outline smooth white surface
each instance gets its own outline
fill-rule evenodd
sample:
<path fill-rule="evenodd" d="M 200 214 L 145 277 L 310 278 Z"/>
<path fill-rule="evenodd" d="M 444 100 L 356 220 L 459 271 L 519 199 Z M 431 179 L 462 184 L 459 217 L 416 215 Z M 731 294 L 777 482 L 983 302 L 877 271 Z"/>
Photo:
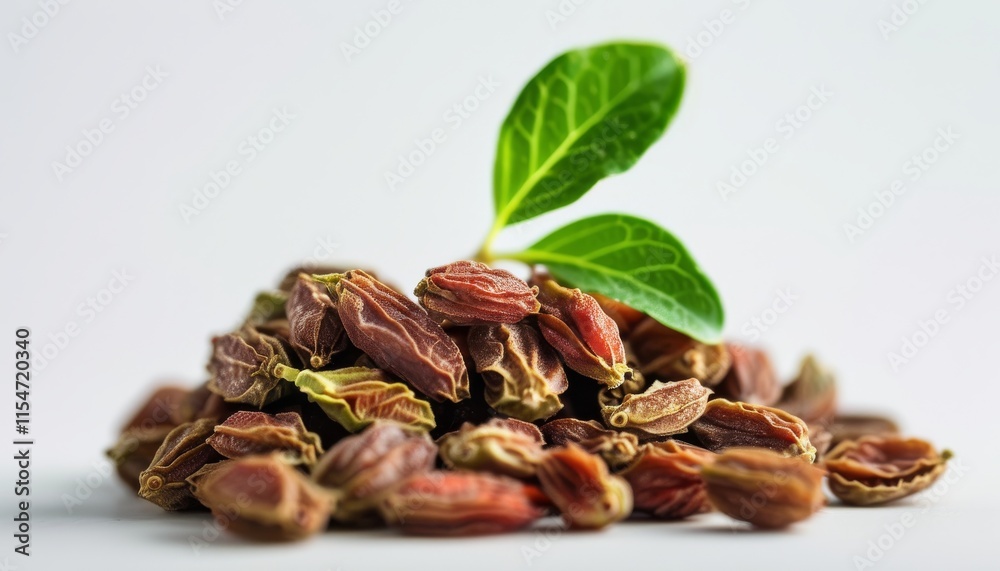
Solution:
<path fill-rule="evenodd" d="M 585 2 L 553 29 L 545 17 L 558 1 L 403 3 L 402 10 L 354 60 L 346 61 L 341 48 L 387 2 L 245 2 L 220 20 L 210 3 L 70 2 L 18 51 L 0 45 L 3 129 L 0 141 L 0 348 L 0 367 L 13 371 L 13 330 L 29 325 L 38 351 L 71 322 L 80 332 L 33 379 L 34 557 L 17 568 L 133 568 L 136 560 L 158 567 L 216 568 L 220 563 L 308 569 L 381 569 L 434 561 L 434 568 L 518 568 L 529 534 L 472 541 L 370 540 L 368 533 L 335 536 L 273 553 L 223 540 L 194 558 L 184 538 L 202 524 L 197 518 L 168 518 L 125 496 L 117 483 L 103 482 L 73 515 L 62 505 L 114 437 L 116 427 L 158 378 L 202 381 L 209 334 L 232 327 L 257 290 L 268 286 L 290 265 L 310 258 L 371 266 L 403 287 L 415 284 L 425 268 L 471 254 L 490 221 L 492 160 L 498 126 L 521 86 L 541 65 L 565 49 L 618 38 L 658 40 L 681 51 L 727 8 L 732 20 L 690 64 L 686 99 L 668 132 L 630 172 L 603 182 L 575 206 L 508 231 L 500 245 L 523 246 L 566 220 L 615 209 L 655 219 L 685 241 L 722 293 L 734 339 L 787 288 L 798 298 L 760 338 L 786 376 L 810 349 L 838 370 L 847 406 L 891 411 L 909 431 L 954 449 L 970 470 L 876 567 L 904 569 L 985 568 L 997 506 L 997 326 L 1000 280 L 989 281 L 959 310 L 947 296 L 979 271 L 981 257 L 1000 254 L 1000 199 L 996 174 L 1000 5 L 989 2 L 926 2 L 886 39 L 877 22 L 891 19 L 894 2 L 652 1 Z M 907 507 L 871 511 L 831 510 L 788 535 L 734 533 L 716 516 L 701 526 L 629 524 L 603 534 L 563 536 L 532 567 L 546 569 L 597 567 L 693 568 L 704 551 L 712 568 L 744 557 L 752 568 L 853 568 L 852 559 Z M 177 209 L 230 160 L 241 160 L 242 173 L 188 225 Z M 439 127 L 448 138 L 397 190 L 388 189 L 383 174 Z M 728 202 L 715 185 L 770 136 L 780 147 Z M 950 318 L 910 362 L 894 373 L 886 355 L 940 309 Z M 51 165 L 106 117 L 116 129 L 62 182 Z M 863 236 L 851 242 L 842 229 L 898 177 L 907 188 Z M 949 127 L 961 136 L 919 180 L 911 181 L 903 165 Z M 242 140 L 268 125 L 276 107 L 296 116 L 251 163 L 239 151 Z M 117 97 L 143 80 L 148 65 L 168 75 L 125 119 L 113 109 Z M 822 87 L 833 94 L 788 140 L 775 124 Z M 77 309 L 123 269 L 135 279 L 91 320 Z M 444 115 L 451 106 L 472 94 L 483 77 L 499 85 L 457 130 Z M 17 33 L 37 3 L 3 2 L 0 31 Z M 11 388 L 0 395 L 0 434 L 8 435 L 13 421 Z M 10 490 L 14 465 L 0 463 L 1 489 Z M 2 554 L 10 553 L 13 541 L 0 525 Z M 14 497 L 0 496 L 6 522 Z"/>

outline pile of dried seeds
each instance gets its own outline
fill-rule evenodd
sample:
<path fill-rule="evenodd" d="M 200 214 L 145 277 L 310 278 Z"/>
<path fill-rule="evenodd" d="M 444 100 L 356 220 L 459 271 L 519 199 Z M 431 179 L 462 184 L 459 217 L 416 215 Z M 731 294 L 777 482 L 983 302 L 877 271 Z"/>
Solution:
<path fill-rule="evenodd" d="M 736 344 L 702 344 L 613 299 L 566 288 L 539 271 L 528 281 L 477 262 L 462 261 L 429 270 L 414 290 L 420 305 L 363 270 L 290 271 L 276 291 L 261 293 L 239 329 L 213 339 L 208 382 L 192 390 L 170 386 L 157 389 L 125 425 L 119 440 L 109 451 L 121 478 L 145 499 L 167 510 L 209 509 L 230 532 L 260 540 L 298 540 L 334 525 L 390 525 L 412 534 L 445 536 L 496 533 L 523 528 L 548 515 L 559 515 L 572 528 L 600 528 L 631 517 L 678 519 L 713 510 L 762 528 L 781 528 L 809 517 L 824 505 L 823 479 L 840 502 L 855 505 L 882 504 L 926 489 L 944 470 L 947 457 L 922 440 L 901 437 L 891 420 L 837 414 L 835 379 L 812 358 L 806 357 L 796 378 L 782 387 L 765 352 Z"/>

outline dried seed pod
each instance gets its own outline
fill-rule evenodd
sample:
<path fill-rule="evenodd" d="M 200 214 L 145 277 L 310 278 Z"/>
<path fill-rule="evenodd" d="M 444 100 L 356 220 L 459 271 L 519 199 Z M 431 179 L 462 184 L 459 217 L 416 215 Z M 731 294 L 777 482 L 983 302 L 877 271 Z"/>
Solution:
<path fill-rule="evenodd" d="M 400 377 L 426 396 L 437 401 L 447 399 L 455 403 L 469 397 L 468 372 L 461 354 L 456 344 L 422 308 L 404 296 L 360 270 L 352 270 L 345 273 L 316 277 L 329 285 L 336 300 L 339 316 L 352 343 L 368 355 L 382 368 Z"/>
<path fill-rule="evenodd" d="M 303 464 L 310 466 L 316 463 L 318 455 L 323 453 L 320 439 L 317 434 L 307 431 L 302 419 L 296 412 L 285 412 L 274 415 L 252 411 L 241 411 L 232 415 L 214 428 L 214 434 L 207 439 L 208 444 L 223 456 L 232 459 L 250 455 L 263 454 L 274 452 L 283 454 L 287 463 L 294 464 Z"/>
<path fill-rule="evenodd" d="M 442 436 L 438 441 L 440 455 L 445 464 L 450 468 L 489 472 L 519 478 L 529 478 L 533 476 L 542 453 L 543 438 L 541 432 L 532 424 L 512 419 L 494 419 L 478 427 L 467 423 L 459 430 Z"/>
<path fill-rule="evenodd" d="M 300 274 L 292 288 L 286 305 L 290 331 L 289 340 L 299 357 L 313 369 L 318 369 L 328 365 L 334 355 L 344 350 L 348 345 L 348 339 L 336 307 L 325 284 L 316 281 L 310 275 Z"/>
<path fill-rule="evenodd" d="M 139 476 L 149 466 L 166 437 L 175 427 L 168 425 L 158 425 L 150 428 L 134 427 L 125 429 L 115 444 L 105 454 L 114 462 L 119 478 L 136 492 L 140 490 Z"/>
<path fill-rule="evenodd" d="M 469 351 L 475 363 L 476 370 L 484 376 L 486 402 L 496 411 L 525 421 L 533 421 L 548 418 L 564 407 L 559 397 L 568 387 L 568 380 L 556 353 L 547 345 L 543 343 L 540 335 L 531 324 L 523 323 L 484 325 L 471 327 L 468 336 Z"/>
<path fill-rule="evenodd" d="M 254 326 L 246 325 L 236 332 L 212 339 L 213 353 L 208 366 L 211 377 L 208 386 L 210 390 L 224 398 L 227 402 L 244 403 L 260 408 L 286 395 L 292 388 L 272 373 L 277 364 L 290 365 L 289 356 L 283 344 L 277 338 L 260 333 Z"/>
<path fill-rule="evenodd" d="M 727 342 L 726 347 L 729 353 L 729 357 L 732 362 L 726 375 L 715 389 L 719 396 L 733 400 L 768 406 L 775 404 L 781 397 L 781 386 L 778 382 L 778 376 L 775 372 L 771 360 L 764 351 Z"/>
<path fill-rule="evenodd" d="M 823 506 L 825 501 L 822 490 L 823 470 L 797 459 L 784 457 L 774 452 L 758 448 L 732 448 L 720 454 L 715 461 L 704 466 L 701 473 L 709 500 L 716 509 L 737 520 L 746 521 L 759 528 L 775 529 L 782 528 L 809 517 Z"/>
<path fill-rule="evenodd" d="M 898 425 L 892 420 L 886 417 L 875 415 L 845 414 L 838 414 L 827 428 L 831 435 L 831 446 L 835 447 L 841 442 L 849 440 L 857 440 L 867 436 L 894 435 L 899 433 Z"/>
<path fill-rule="evenodd" d="M 351 367 L 328 371 L 297 370 L 290 367 L 277 366 L 274 374 L 291 382 L 313 402 L 317 403 L 328 416 L 352 432 L 356 432 L 378 420 L 392 421 L 418 429 L 429 430 L 435 426 L 434 416 L 429 403 L 420 399 L 404 384 L 394 381 L 381 370 L 362 367 Z"/>
<path fill-rule="evenodd" d="M 602 425 L 595 421 L 586 421 L 570 418 L 552 420 L 540 427 L 546 441 L 553 446 L 564 446 L 570 443 L 577 444 L 588 453 L 598 455 L 603 458 L 611 469 L 617 470 L 631 463 L 639 450 L 639 440 L 634 434 L 605 429 Z"/>
<path fill-rule="evenodd" d="M 539 303 L 535 297 L 536 290 L 506 270 L 492 269 L 487 265 L 473 261 L 460 261 L 427 270 L 426 276 L 417 286 L 414 293 L 429 315 L 440 323 L 448 322 L 458 325 L 516 323 L 539 310 Z"/>
<path fill-rule="evenodd" d="M 202 419 L 181 425 L 171 431 L 156 452 L 148 467 L 139 474 L 139 496 L 167 510 L 182 510 L 196 505 L 186 478 L 205 465 L 222 459 L 222 456 L 206 443 L 206 439 L 211 436 L 216 423 L 215 419 Z"/>
<path fill-rule="evenodd" d="M 359 434 L 342 439 L 323 456 L 312 472 L 312 479 L 323 487 L 339 490 L 341 499 L 334 514 L 335 519 L 346 522 L 366 522 L 377 516 L 378 504 L 386 495 L 411 475 L 432 470 L 437 454 L 437 448 L 425 433 L 413 432 L 391 422 L 377 422 Z"/>
<path fill-rule="evenodd" d="M 790 457 L 800 457 L 812 462 L 816 459 L 816 450 L 810 442 L 807 425 L 800 419 L 779 409 L 723 399 L 715 399 L 709 402 L 702 416 L 692 424 L 691 428 L 701 443 L 711 450 L 716 452 L 733 447 L 755 447 L 766 448 Z"/>
<path fill-rule="evenodd" d="M 542 511 L 532 503 L 530 488 L 513 479 L 484 473 L 435 471 L 420 473 L 410 477 L 398 488 L 387 496 L 380 506 L 383 517 L 391 525 L 401 528 L 405 533 L 434 536 L 454 536 L 477 535 L 508 532 L 526 527 L 542 516 Z"/>
<path fill-rule="evenodd" d="M 537 475 L 544 493 L 555 504 L 570 527 L 588 529 L 601 528 L 624 519 L 631 514 L 633 503 L 632 490 L 625 480 L 609 473 L 607 465 L 602 459 L 585 451 L 574 443 L 563 447 L 547 449 L 538 467 Z"/>
<path fill-rule="evenodd" d="M 619 330 L 620 335 L 623 341 L 628 341 L 633 329 L 641 322 L 647 318 L 646 314 L 627 305 L 619 301 L 597 293 L 590 294 L 599 304 L 605 313 L 614 320 Z"/>
<path fill-rule="evenodd" d="M 665 383 L 656 381 L 640 394 L 626 394 L 617 406 L 602 406 L 602 413 L 606 424 L 620 430 L 634 431 L 647 436 L 665 436 L 682 432 L 704 412 L 711 390 L 705 387 L 695 377 L 688 380 Z"/>
<path fill-rule="evenodd" d="M 695 378 L 708 387 L 716 386 L 726 375 L 731 365 L 730 353 L 723 344 L 710 345 L 698 341 L 684 334 L 669 328 L 649 316 L 634 325 L 628 343 L 643 374 L 664 381 L 671 381 Z"/>
<path fill-rule="evenodd" d="M 947 450 L 939 454 L 931 444 L 919 439 L 888 435 L 884 436 L 867 436 L 855 441 L 842 442 L 826 456 L 824 463 L 829 475 L 829 486 L 834 495 L 847 504 L 864 506 L 881 504 L 914 494 L 931 486 L 945 470 L 947 460 L 953 455 Z"/>
<path fill-rule="evenodd" d="M 129 420 L 123 426 L 122 431 L 134 428 L 149 429 L 166 426 L 173 427 L 185 422 L 184 413 L 184 406 L 191 391 L 178 386 L 162 386 L 155 389 Z"/>
<path fill-rule="evenodd" d="M 288 541 L 302 539 L 325 529 L 336 498 L 316 486 L 301 473 L 286 463 L 282 454 L 251 456 L 226 461 L 191 476 L 190 481 L 194 496 L 211 510 L 220 526 L 236 534 L 257 540 L 272 541 Z"/>
<path fill-rule="evenodd" d="M 778 407 L 802 419 L 811 425 L 815 424 L 826 425 L 833 421 L 836 410 L 836 382 L 832 373 L 822 367 L 812 355 L 808 355 L 803 360 L 796 378 L 784 388 Z"/>
<path fill-rule="evenodd" d="M 700 474 L 701 466 L 714 461 L 715 453 L 673 440 L 654 445 L 644 445 L 633 463 L 620 474 L 631 486 L 634 496 L 635 510 L 663 519 L 681 519 L 711 510 L 707 499 L 704 482 Z"/>
<path fill-rule="evenodd" d="M 632 377 L 632 369 L 627 365 L 624 347 L 616 324 L 602 309 L 595 299 L 579 290 L 562 287 L 553 280 L 543 280 L 538 283 L 538 297 L 542 313 L 538 315 L 538 325 L 544 337 L 561 356 L 566 365 L 581 374 L 601 382 L 612 389 Z"/>

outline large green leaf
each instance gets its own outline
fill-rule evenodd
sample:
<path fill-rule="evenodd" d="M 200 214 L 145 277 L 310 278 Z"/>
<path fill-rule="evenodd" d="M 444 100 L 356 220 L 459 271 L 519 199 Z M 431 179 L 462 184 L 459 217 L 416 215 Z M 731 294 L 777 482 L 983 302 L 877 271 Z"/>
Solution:
<path fill-rule="evenodd" d="M 576 221 L 553 232 L 524 251 L 506 256 L 532 264 L 543 264 L 559 280 L 588 291 L 600 293 L 619 300 L 650 315 L 665 325 L 705 342 L 714 343 L 720 340 L 724 317 L 721 301 L 715 289 L 680 242 L 671 234 L 650 221 L 622 214 L 604 214 Z"/>
<path fill-rule="evenodd" d="M 529 81 L 515 102 L 501 129 L 494 169 L 495 232 L 504 227 L 572 203 L 585 194 L 599 179 L 629 169 L 663 133 L 679 105 L 685 83 L 685 71 L 681 62 L 667 49 L 658 45 L 634 43 L 611 43 L 564 53 L 551 62 Z"/>

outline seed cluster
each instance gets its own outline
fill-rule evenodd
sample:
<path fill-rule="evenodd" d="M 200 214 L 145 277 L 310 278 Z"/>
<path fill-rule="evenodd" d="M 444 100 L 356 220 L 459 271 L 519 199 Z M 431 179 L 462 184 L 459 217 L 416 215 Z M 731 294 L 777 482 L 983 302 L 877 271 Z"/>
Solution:
<path fill-rule="evenodd" d="M 560 515 L 569 527 L 595 529 L 632 517 L 679 519 L 714 510 L 761 528 L 782 528 L 811 516 L 825 504 L 822 482 L 845 504 L 879 505 L 926 489 L 943 473 L 948 456 L 922 440 L 900 437 L 891 420 L 838 414 L 835 379 L 810 356 L 805 359 L 797 376 L 782 388 L 765 352 L 734 344 L 706 344 L 674 330 L 617 301 L 566 287 L 542 272 L 527 280 L 477 262 L 462 261 L 429 270 L 415 289 L 417 303 L 364 270 L 291 271 L 275 291 L 262 293 L 238 329 L 213 339 L 206 383 L 193 389 L 168 386 L 157 389 L 124 426 L 119 440 L 108 452 L 121 476 L 141 497 L 167 510 L 209 509 L 233 533 L 257 540 L 296 540 L 337 525 L 388 525 L 416 535 L 467 535 L 505 532 L 527 527 L 546 515 Z"/>

